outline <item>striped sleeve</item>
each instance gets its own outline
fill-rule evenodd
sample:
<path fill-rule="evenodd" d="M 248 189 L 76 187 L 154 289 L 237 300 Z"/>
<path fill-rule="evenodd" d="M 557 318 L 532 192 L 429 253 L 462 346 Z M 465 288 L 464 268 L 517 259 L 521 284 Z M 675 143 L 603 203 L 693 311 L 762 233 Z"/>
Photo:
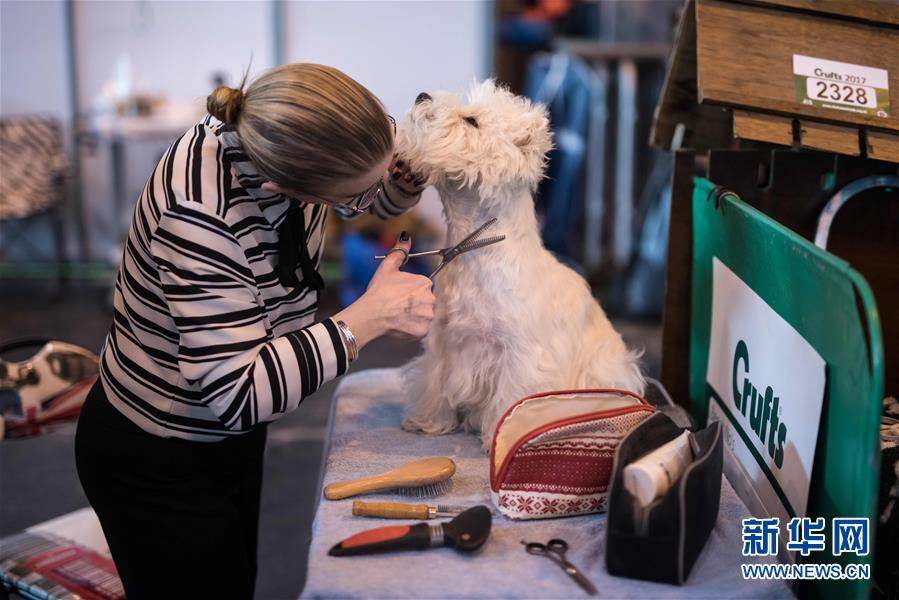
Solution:
<path fill-rule="evenodd" d="M 421 200 L 421 193 L 409 194 L 395 187 L 389 179 L 385 179 L 384 185 L 369 210 L 370 213 L 382 219 L 388 219 L 402 214 L 416 205 Z M 337 211 L 344 220 L 352 220 L 359 217 L 360 213 L 353 213 Z"/>
<path fill-rule="evenodd" d="M 370 209 L 372 213 L 382 219 L 386 219 L 400 215 L 410 209 L 418 203 L 421 197 L 421 193 L 409 194 L 395 186 L 390 178 L 385 178 L 381 191 Z"/>
<path fill-rule="evenodd" d="M 157 264 L 161 287 L 179 336 L 178 364 L 181 375 L 190 384 L 199 386 L 202 400 L 229 430 L 244 431 L 263 421 L 271 421 L 297 407 L 302 400 L 326 382 L 346 372 L 348 361 L 340 335 L 333 321 L 329 319 L 270 340 L 268 325 L 245 254 L 226 223 L 200 205 L 178 203 L 163 213 L 150 247 Z"/>

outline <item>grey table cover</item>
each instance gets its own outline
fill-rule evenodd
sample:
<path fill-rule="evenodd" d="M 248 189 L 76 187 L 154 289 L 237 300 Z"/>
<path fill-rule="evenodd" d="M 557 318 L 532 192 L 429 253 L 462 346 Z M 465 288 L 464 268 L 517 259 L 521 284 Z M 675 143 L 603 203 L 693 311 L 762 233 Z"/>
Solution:
<path fill-rule="evenodd" d="M 301 598 L 578 598 L 588 596 L 551 560 L 526 554 L 520 540 L 545 542 L 551 538 L 564 538 L 569 544 L 568 558 L 590 578 L 604 598 L 773 598 L 792 597 L 788 587 L 781 581 L 743 580 L 739 565 L 755 560 L 741 556 L 741 520 L 751 515 L 724 479 L 717 525 L 684 586 L 667 585 L 611 576 L 605 571 L 605 514 L 559 519 L 516 521 L 496 516 L 489 540 L 479 551 L 467 556 L 447 548 L 353 557 L 330 557 L 327 550 L 344 538 L 369 528 L 410 522 L 351 516 L 352 499 L 337 501 L 320 500 L 315 517 L 309 555 L 307 582 Z M 451 492 L 438 498 L 441 503 L 492 506 L 489 493 L 488 459 L 475 436 L 462 433 L 436 437 L 407 433 L 400 428 L 404 406 L 399 396 L 400 380 L 397 368 L 362 371 L 345 377 L 336 392 L 323 484 L 378 473 L 412 460 L 433 456 L 450 456 L 458 465 Z M 408 500 L 395 495 L 366 495 L 365 500 Z"/>

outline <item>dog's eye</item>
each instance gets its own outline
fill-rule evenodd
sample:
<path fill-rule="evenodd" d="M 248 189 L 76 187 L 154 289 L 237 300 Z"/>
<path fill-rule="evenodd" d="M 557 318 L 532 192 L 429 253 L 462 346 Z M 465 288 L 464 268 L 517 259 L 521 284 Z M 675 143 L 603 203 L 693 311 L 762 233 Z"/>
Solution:
<path fill-rule="evenodd" d="M 467 117 L 463 117 L 464 121 L 476 128 L 480 128 L 478 122 L 475 117 L 471 116 L 465 116 Z"/>

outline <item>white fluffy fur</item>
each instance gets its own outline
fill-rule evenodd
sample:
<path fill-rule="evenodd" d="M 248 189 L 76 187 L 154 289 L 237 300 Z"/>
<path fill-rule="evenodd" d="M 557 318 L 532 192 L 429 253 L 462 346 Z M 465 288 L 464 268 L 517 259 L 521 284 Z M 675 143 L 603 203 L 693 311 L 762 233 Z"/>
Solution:
<path fill-rule="evenodd" d="M 455 244 L 481 224 L 496 216 L 498 223 L 487 235 L 505 233 L 505 241 L 458 257 L 436 277 L 436 315 L 424 343 L 425 352 L 403 368 L 409 403 L 404 429 L 442 435 L 461 428 L 480 433 L 485 450 L 490 443 L 496 423 L 510 405 L 526 395 L 544 391 L 579 388 L 625 388 L 642 394 L 645 382 L 637 364 L 638 354 L 628 350 L 593 296 L 585 280 L 546 251 L 540 237 L 532 195 L 545 170 L 546 156 L 552 145 L 546 108 L 514 95 L 490 81 L 473 85 L 466 102 L 447 92 L 432 93 L 432 99 L 416 104 L 398 127 L 398 150 L 439 190 L 448 226 L 448 244 Z M 479 124 L 477 128 L 463 120 L 473 116 Z"/>

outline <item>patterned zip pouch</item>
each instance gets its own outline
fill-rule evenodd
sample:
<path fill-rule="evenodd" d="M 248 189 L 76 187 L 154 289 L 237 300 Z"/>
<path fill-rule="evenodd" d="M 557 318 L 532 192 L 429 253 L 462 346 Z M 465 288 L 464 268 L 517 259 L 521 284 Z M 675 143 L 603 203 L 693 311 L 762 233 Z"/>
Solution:
<path fill-rule="evenodd" d="M 551 391 L 526 397 L 514 404 L 499 421 L 492 442 L 490 454 L 490 479 L 492 500 L 501 513 L 512 519 L 535 519 L 588 514 L 605 510 L 616 448 L 625 435 L 653 413 L 655 409 L 639 396 L 629 391 L 610 389 Z"/>

